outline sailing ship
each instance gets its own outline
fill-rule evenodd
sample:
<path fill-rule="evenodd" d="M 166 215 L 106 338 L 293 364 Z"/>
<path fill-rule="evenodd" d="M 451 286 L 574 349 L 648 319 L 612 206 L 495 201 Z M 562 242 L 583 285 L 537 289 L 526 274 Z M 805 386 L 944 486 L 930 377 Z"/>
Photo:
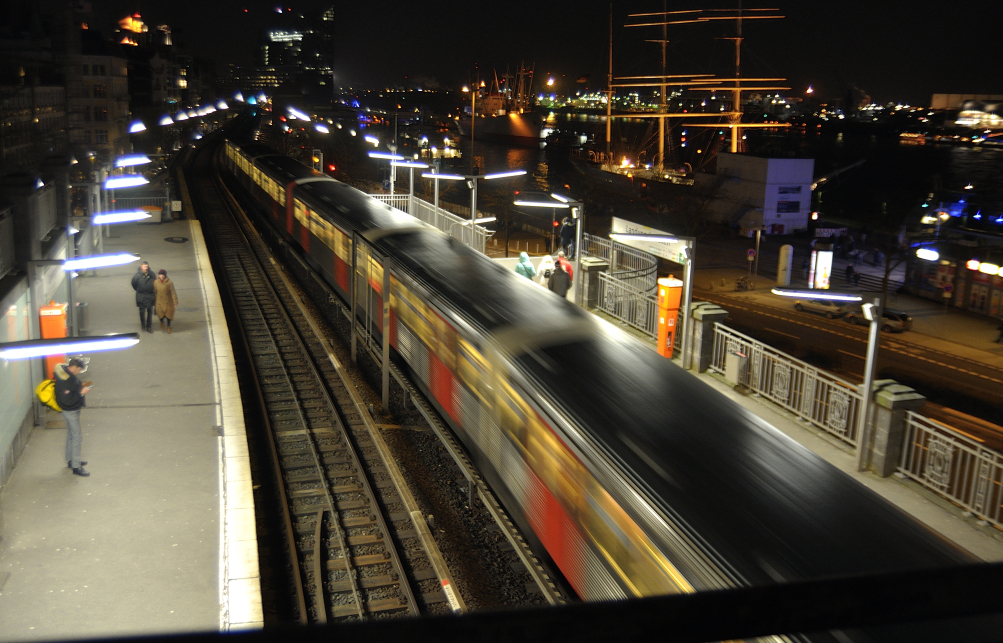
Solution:
<path fill-rule="evenodd" d="M 520 66 L 518 73 L 514 75 L 506 72 L 500 80 L 496 71 L 488 93 L 481 95 L 479 86 L 473 89 L 472 106 L 477 114 L 463 115 L 457 119 L 457 127 L 461 135 L 479 140 L 521 146 L 539 146 L 542 140 L 544 116 L 536 110 L 532 94 L 533 70 Z"/>

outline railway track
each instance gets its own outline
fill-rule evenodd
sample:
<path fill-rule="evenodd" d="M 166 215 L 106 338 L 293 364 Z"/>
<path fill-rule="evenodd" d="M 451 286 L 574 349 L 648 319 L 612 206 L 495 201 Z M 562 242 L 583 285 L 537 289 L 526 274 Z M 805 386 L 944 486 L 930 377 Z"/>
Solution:
<path fill-rule="evenodd" d="M 394 463 L 386 458 L 387 451 L 360 397 L 312 325 L 265 247 L 240 212 L 231 214 L 231 204 L 218 187 L 202 179 L 190 182 L 191 196 L 203 224 L 217 276 L 229 297 L 244 344 L 261 407 L 260 419 L 268 432 L 279 496 L 284 499 L 282 511 L 289 561 L 289 580 L 299 623 L 318 623 L 463 611 L 463 602 L 452 589 L 448 570 Z M 202 177 L 212 176 L 211 153 L 203 152 L 195 160 L 195 172 Z"/>

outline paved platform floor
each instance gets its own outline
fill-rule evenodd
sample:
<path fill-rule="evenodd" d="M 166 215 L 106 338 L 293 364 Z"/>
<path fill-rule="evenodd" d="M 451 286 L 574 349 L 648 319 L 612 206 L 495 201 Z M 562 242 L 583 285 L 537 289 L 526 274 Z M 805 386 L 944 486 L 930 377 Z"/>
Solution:
<path fill-rule="evenodd" d="M 169 224 L 118 224 L 104 240 L 104 252 L 129 251 L 149 261 L 154 271 L 166 268 L 180 299 L 172 334 L 161 331 L 157 322 L 153 334 L 142 332 L 140 344 L 123 351 L 94 352 L 84 378 L 96 382 L 82 413 L 83 455 L 90 477 L 73 476 L 64 459 L 65 425 L 60 415 L 50 411 L 46 428 L 37 426 L 1 497 L 6 522 L 0 549 L 0 641 L 71 639 L 228 629 L 230 625 L 261 623 L 255 545 L 253 563 L 238 561 L 243 576 L 253 575 L 253 592 L 245 593 L 232 582 L 231 556 L 246 555 L 239 547 L 225 547 L 227 527 L 233 539 L 241 521 L 253 538 L 254 516 L 228 514 L 228 505 L 239 504 L 237 485 L 222 485 L 229 467 L 230 478 L 250 479 L 245 447 L 222 436 L 221 390 L 236 391 L 232 361 L 213 346 L 229 349 L 229 340 L 197 222 L 179 221 Z M 139 331 L 140 325 L 131 278 L 139 266 L 137 262 L 76 279 L 77 300 L 89 303 L 85 335 Z M 243 440 L 243 418 L 227 418 L 227 430 L 238 428 Z M 177 244 L 167 238 L 185 238 Z"/>

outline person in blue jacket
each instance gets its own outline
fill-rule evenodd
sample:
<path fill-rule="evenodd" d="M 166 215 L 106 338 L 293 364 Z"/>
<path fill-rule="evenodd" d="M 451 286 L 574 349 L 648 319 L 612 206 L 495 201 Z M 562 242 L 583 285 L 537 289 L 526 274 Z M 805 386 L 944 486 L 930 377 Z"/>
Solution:
<path fill-rule="evenodd" d="M 536 270 L 530 260 L 527 252 L 521 252 L 519 260 L 515 267 L 515 272 L 520 275 L 532 280 L 536 274 Z"/>

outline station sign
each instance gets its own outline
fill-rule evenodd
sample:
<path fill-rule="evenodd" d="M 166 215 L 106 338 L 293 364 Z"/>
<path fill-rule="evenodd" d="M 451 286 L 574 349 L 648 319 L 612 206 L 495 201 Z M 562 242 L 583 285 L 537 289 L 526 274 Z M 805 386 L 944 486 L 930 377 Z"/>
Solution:
<path fill-rule="evenodd" d="M 638 240 L 622 240 L 618 242 L 679 264 L 685 264 L 685 254 L 684 249 L 689 245 L 689 241 L 684 237 L 680 237 L 674 242 Z M 612 217 L 611 232 L 615 233 L 661 235 L 676 237 L 675 233 L 663 231 L 615 217 Z"/>

